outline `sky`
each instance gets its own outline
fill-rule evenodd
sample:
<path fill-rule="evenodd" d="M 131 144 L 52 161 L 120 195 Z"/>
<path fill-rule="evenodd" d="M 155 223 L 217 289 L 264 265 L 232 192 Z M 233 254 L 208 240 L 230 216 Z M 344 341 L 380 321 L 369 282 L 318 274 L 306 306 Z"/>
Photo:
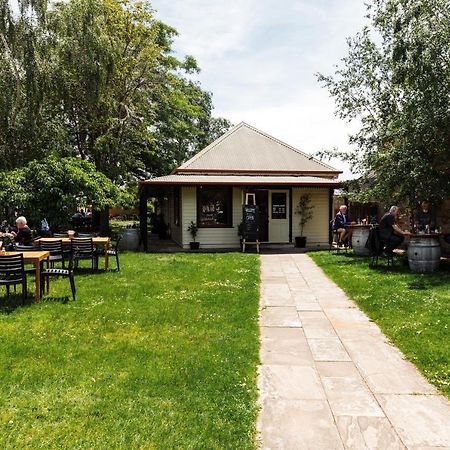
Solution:
<path fill-rule="evenodd" d="M 176 28 L 179 34 L 174 43 L 174 48 L 178 56 L 189 54 L 196 58 L 201 69 L 199 76 L 203 88 L 213 93 L 214 115 L 228 118 L 234 125 L 243 121 L 308 153 L 336 147 L 342 150 L 348 149 L 348 135 L 355 131 L 357 125 L 345 122 L 334 116 L 335 105 L 327 90 L 318 84 L 315 73 L 332 74 L 335 66 L 346 54 L 346 38 L 355 35 L 366 22 L 364 0 L 155 0 L 151 0 L 157 18 Z M 341 179 L 352 178 L 349 167 L 334 159 L 331 164 L 344 172 Z"/>

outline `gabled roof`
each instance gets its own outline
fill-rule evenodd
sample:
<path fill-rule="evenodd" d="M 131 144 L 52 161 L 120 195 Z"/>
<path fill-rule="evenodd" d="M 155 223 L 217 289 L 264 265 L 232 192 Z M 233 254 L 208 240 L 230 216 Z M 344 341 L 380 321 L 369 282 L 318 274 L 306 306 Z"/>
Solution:
<path fill-rule="evenodd" d="M 175 174 L 201 173 L 206 174 L 220 173 L 255 174 L 281 174 L 335 176 L 342 172 L 285 143 L 243 122 L 233 128 L 172 172 Z"/>

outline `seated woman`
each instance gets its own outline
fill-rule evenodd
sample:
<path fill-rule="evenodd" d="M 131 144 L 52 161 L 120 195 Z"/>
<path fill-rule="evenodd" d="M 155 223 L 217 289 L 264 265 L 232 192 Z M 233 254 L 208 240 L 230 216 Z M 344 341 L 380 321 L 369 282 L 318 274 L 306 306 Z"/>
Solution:
<path fill-rule="evenodd" d="M 338 212 L 335 217 L 333 226 L 333 230 L 338 232 L 340 238 L 340 242 L 343 243 L 351 239 L 351 231 L 345 229 L 345 225 L 349 225 L 353 222 L 348 221 L 347 212 L 347 205 L 341 205 Z"/>
<path fill-rule="evenodd" d="M 27 225 L 27 221 L 25 217 L 21 216 L 16 219 L 17 232 L 12 232 L 16 243 L 23 245 L 32 245 L 32 233 L 31 229 Z"/>

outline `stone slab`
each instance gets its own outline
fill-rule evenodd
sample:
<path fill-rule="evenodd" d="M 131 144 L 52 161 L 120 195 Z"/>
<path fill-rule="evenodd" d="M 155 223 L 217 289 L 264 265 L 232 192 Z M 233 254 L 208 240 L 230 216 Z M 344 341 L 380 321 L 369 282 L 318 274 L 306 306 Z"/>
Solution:
<path fill-rule="evenodd" d="M 258 382 L 258 387 L 260 391 L 260 397 L 263 402 L 267 399 L 304 400 L 325 400 L 325 394 L 319 377 L 315 369 L 311 367 L 280 365 L 264 365 L 259 367 Z"/>
<path fill-rule="evenodd" d="M 299 316 L 302 323 L 305 334 L 307 338 L 322 338 L 337 337 L 336 333 L 332 325 L 328 319 L 322 311 L 314 312 L 299 311 Z"/>
<path fill-rule="evenodd" d="M 260 325 L 268 327 L 300 327 L 302 326 L 295 307 L 264 307 L 260 312 Z"/>
<path fill-rule="evenodd" d="M 274 364 L 283 365 L 281 364 L 291 365 L 314 366 L 314 361 L 308 344 L 301 328 L 289 328 L 267 327 L 261 327 L 261 338 L 260 359 L 262 364 Z"/>
<path fill-rule="evenodd" d="M 326 401 L 322 400 L 266 400 L 263 405 L 258 420 L 258 428 L 262 450 L 344 450 L 343 446 L 331 412 Z"/>
<path fill-rule="evenodd" d="M 352 361 L 342 344 L 338 338 L 328 337 L 330 338 L 312 339 L 308 339 L 308 343 L 309 345 L 315 361 Z"/>
<path fill-rule="evenodd" d="M 322 377 L 323 386 L 324 386 L 327 398 L 334 416 L 361 416 L 384 417 L 384 414 L 373 395 L 366 386 L 361 378 L 349 377 Z"/>
<path fill-rule="evenodd" d="M 441 396 L 427 395 L 389 395 L 379 394 L 377 398 L 386 415 L 397 431 L 404 444 L 408 447 L 450 447 L 450 402 Z"/>
<path fill-rule="evenodd" d="M 346 449 L 351 450 L 402 450 L 406 449 L 392 426 L 386 418 L 380 417 L 350 416 L 340 416 L 336 418 L 337 426 Z"/>

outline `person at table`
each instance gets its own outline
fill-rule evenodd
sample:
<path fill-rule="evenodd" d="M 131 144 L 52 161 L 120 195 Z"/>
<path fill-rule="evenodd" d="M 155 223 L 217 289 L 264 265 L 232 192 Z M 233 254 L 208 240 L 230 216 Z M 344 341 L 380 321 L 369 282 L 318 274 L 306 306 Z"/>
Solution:
<path fill-rule="evenodd" d="M 385 250 L 386 254 L 392 256 L 394 249 L 400 246 L 403 242 L 408 232 L 404 231 L 398 226 L 397 222 L 397 218 L 399 214 L 399 206 L 392 206 L 386 214 L 382 218 L 380 221 L 379 226 L 380 239 L 386 243 Z"/>
<path fill-rule="evenodd" d="M 347 205 L 341 205 L 338 212 L 335 217 L 333 225 L 333 230 L 338 232 L 341 243 L 349 242 L 351 238 L 351 230 L 346 230 L 345 226 L 353 223 L 348 220 L 347 211 Z"/>
<path fill-rule="evenodd" d="M 12 232 L 15 242 L 22 245 L 32 245 L 32 233 L 31 229 L 27 225 L 27 221 L 25 217 L 21 216 L 16 219 L 17 232 Z"/>
<path fill-rule="evenodd" d="M 426 231 L 427 227 L 431 230 L 435 229 L 436 225 L 436 221 L 433 213 L 430 208 L 430 203 L 427 201 L 421 201 L 420 209 L 416 212 L 415 217 L 415 226 L 418 231 Z"/>

